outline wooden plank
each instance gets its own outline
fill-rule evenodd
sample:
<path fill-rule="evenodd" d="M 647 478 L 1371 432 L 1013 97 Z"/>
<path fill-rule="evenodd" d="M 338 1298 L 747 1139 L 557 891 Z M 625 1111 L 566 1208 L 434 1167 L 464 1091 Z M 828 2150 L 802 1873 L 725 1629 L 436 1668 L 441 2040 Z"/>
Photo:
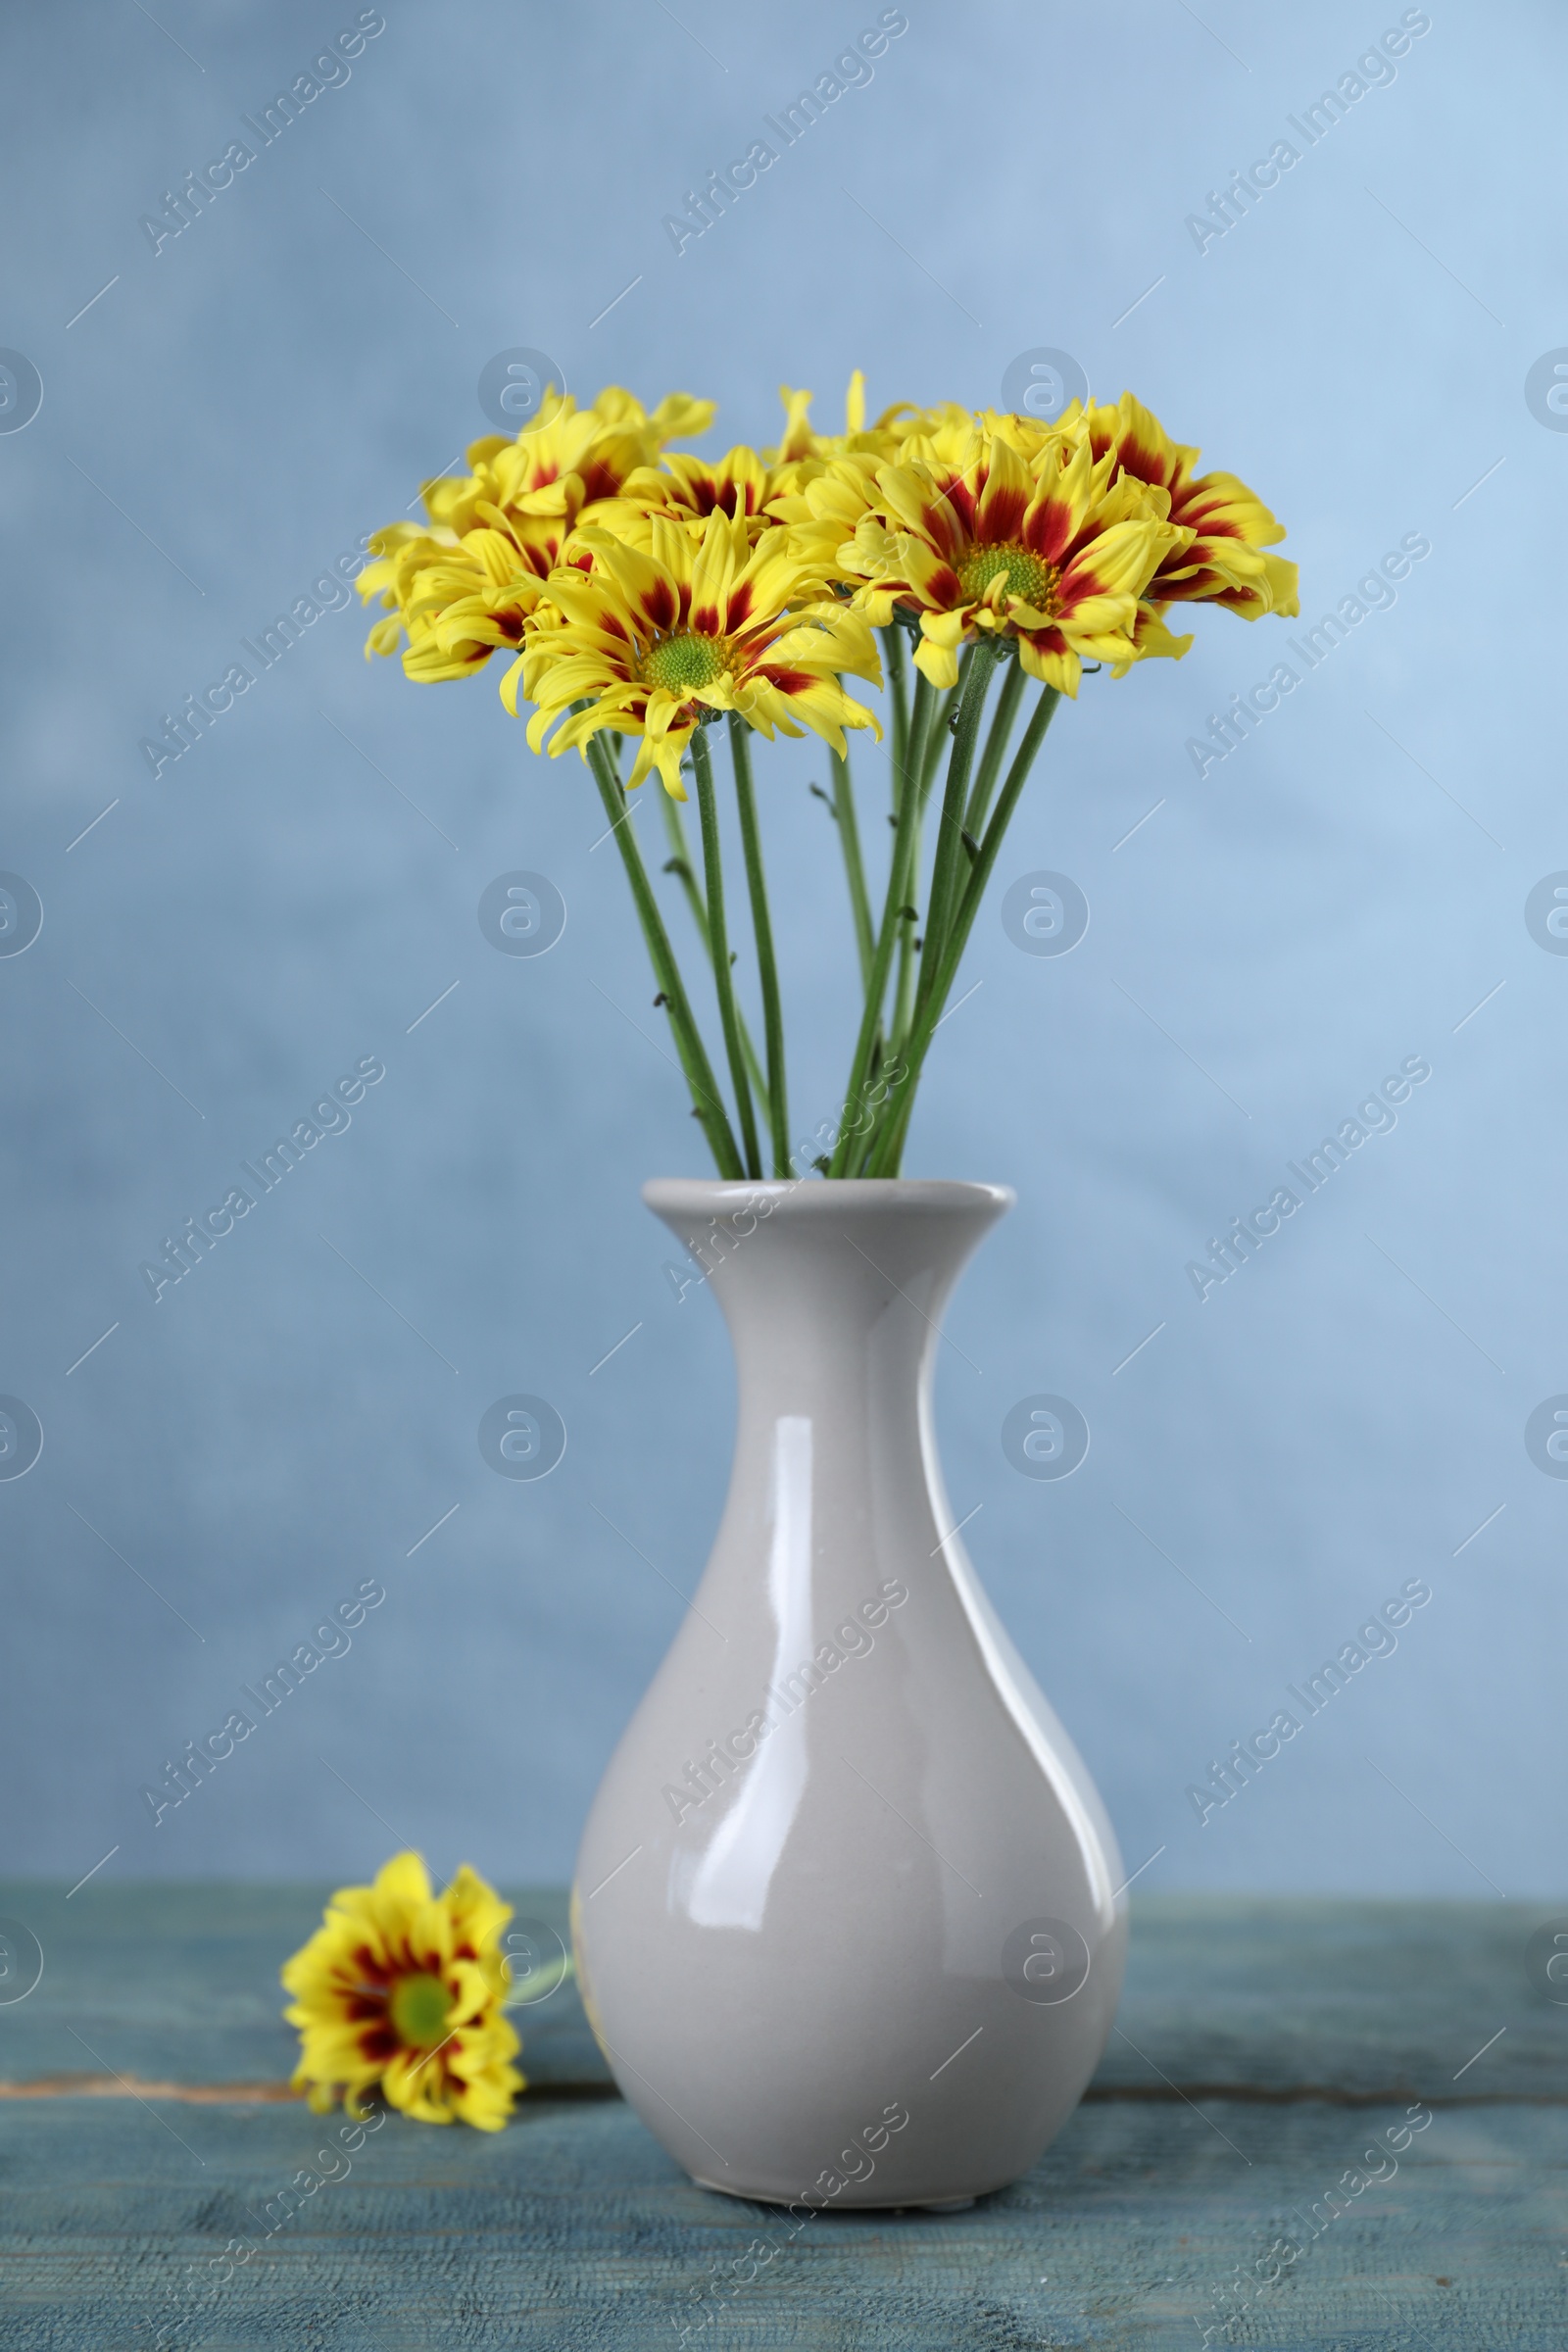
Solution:
<path fill-rule="evenodd" d="M 0 2108 L 0 2300 L 7 2352 L 145 2352 L 179 2310 L 188 2265 L 204 2280 L 232 2239 L 259 2249 L 172 2340 L 194 2351 L 520 2352 L 668 2345 L 689 2351 L 980 2352 L 1031 2345 L 1193 2348 L 1230 2313 L 1237 2323 L 1210 2342 L 1357 2352 L 1559 2352 L 1568 2335 L 1568 2115 L 1556 2109 L 1482 2106 L 1439 2112 L 1385 2178 L 1329 2219 L 1327 2192 L 1404 2113 L 1315 2104 L 1104 2102 L 1085 2107 L 1028 2179 L 961 2215 L 823 2215 L 804 2223 L 693 2188 L 619 2102 L 530 2103 L 501 2135 L 392 2120 L 290 2217 L 279 2196 L 335 2126 L 299 2108 L 214 2108 L 64 2098 Z M 1235 2299 L 1238 2265 L 1254 2291 Z"/>
<path fill-rule="evenodd" d="M 44 1948 L 43 1980 L 25 2001 L 0 2006 L 0 2082 L 23 2082 L 113 2070 L 142 2082 L 285 2083 L 297 2060 L 297 2036 L 283 2022 L 279 1968 L 318 1925 L 331 1888 L 317 1885 L 135 1884 L 91 1882 L 68 1900 L 64 1886 L 0 1882 L 0 1914 L 23 1921 Z M 610 2078 L 571 1985 L 542 2003 L 512 2012 L 524 2042 L 524 2066 L 531 2082 L 609 2086 Z M 511 1891 L 519 1919 L 537 1919 L 568 1942 L 566 1893 L 554 1888 Z"/>
<path fill-rule="evenodd" d="M 1568 1908 L 1497 1902 L 1432 1902 L 1155 1894 L 1134 1906 L 1128 1979 L 1118 2025 L 1152 2062 L 1183 2084 L 1220 2084 L 1279 2094 L 1321 2088 L 1360 2098 L 1403 2089 L 1435 2101 L 1466 2097 L 1568 2099 L 1568 2008 L 1543 1998 L 1526 1976 L 1525 1947 L 1535 1929 Z M 1128 2042 L 1113 2033 L 1096 2086 L 1148 2090 L 1152 2074 Z M 1455 2076 L 1501 2028 L 1503 2035 L 1455 2082 Z"/>
<path fill-rule="evenodd" d="M 1525 1979 L 1524 1944 L 1547 1908 L 1513 1904 L 1394 1903 L 1151 1895 L 1135 1905 L 1127 1985 L 1118 2024 L 1095 2086 L 1100 2095 L 1158 2093 L 1161 2076 L 1184 2087 L 1216 2086 L 1279 2096 L 1321 2090 L 1361 2099 L 1402 2090 L 1428 2098 L 1568 2098 L 1568 2009 L 1542 2000 Z M 20 2082 L 112 2069 L 140 2081 L 185 2084 L 285 2082 L 294 2062 L 294 2037 L 282 2024 L 277 1969 L 316 1925 L 328 1889 L 315 1886 L 140 1886 L 110 1881 L 88 1884 L 67 1902 L 63 1888 L 0 1884 L 0 1912 L 29 1923 L 45 1948 L 45 1977 L 27 2000 L 0 2008 L 0 2081 Z M 514 2012 L 529 2080 L 540 2086 L 608 2085 L 609 2077 L 569 1985 L 539 2005 Z M 566 1932 L 564 1890 L 521 1889 L 511 1894 L 519 1914 Z M 1466 2074 L 1458 2072 L 1500 2028 L 1501 2037 Z"/>

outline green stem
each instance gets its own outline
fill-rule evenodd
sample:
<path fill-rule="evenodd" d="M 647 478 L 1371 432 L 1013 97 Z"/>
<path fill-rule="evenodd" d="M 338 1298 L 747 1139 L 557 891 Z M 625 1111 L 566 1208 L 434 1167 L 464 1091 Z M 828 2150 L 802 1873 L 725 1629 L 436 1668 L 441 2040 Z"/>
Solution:
<path fill-rule="evenodd" d="M 877 1133 L 875 1106 L 863 1128 L 858 1128 L 852 1139 L 843 1173 L 849 1179 L 860 1177 Z M 887 1047 L 883 1032 L 879 1027 L 873 1042 L 872 1051 L 865 1077 L 863 1092 L 867 1095 L 879 1081 L 887 1053 Z"/>
<path fill-rule="evenodd" d="M 895 786 L 907 759 L 909 712 L 906 663 L 905 632 L 897 621 L 881 632 L 884 644 L 893 720 L 893 752 Z"/>
<path fill-rule="evenodd" d="M 720 1176 L 732 1180 L 744 1178 L 745 1171 L 631 826 L 630 806 L 607 748 L 591 738 L 586 753 L 619 850 L 682 1067 L 698 1116 L 708 1136 Z"/>
<path fill-rule="evenodd" d="M 986 632 L 977 639 L 962 691 L 950 760 L 931 883 L 924 938 L 924 959 L 915 1001 L 916 1016 L 930 998 L 941 957 L 959 864 L 964 858 L 961 836 L 970 774 L 985 703 L 1001 643 L 994 633 Z"/>
<path fill-rule="evenodd" d="M 727 939 L 719 834 L 710 761 L 704 729 L 700 724 L 690 738 L 702 834 L 710 941 L 715 988 L 745 1152 L 745 1174 L 760 1180 L 761 1166 L 751 1090 L 741 1041 Z"/>
<path fill-rule="evenodd" d="M 919 771 L 918 805 L 915 811 L 909 864 L 909 903 L 918 901 L 924 818 L 944 741 L 952 742 L 948 723 L 964 688 L 972 653 L 972 648 L 963 655 L 958 683 L 944 695 L 929 728 Z M 891 1033 L 894 1046 L 906 1035 L 914 1002 L 921 950 L 916 947 L 917 909 L 904 918 L 899 937 L 898 974 Z"/>
<path fill-rule="evenodd" d="M 917 777 L 915 803 L 910 823 L 906 908 L 899 918 L 897 971 L 888 1041 L 888 1050 L 896 1052 L 910 1023 L 920 963 L 916 941 L 924 819 L 943 745 L 952 743 L 950 720 L 962 694 L 972 657 L 972 647 L 961 656 L 958 681 L 936 700 L 927 723 L 923 750 L 908 761 L 909 772 Z M 876 1139 L 875 1119 L 854 1141 L 845 1173 L 858 1175 Z M 878 1072 L 868 1066 L 865 1083 L 869 1087 Z"/>
<path fill-rule="evenodd" d="M 1060 698 L 1058 690 L 1044 686 L 1007 776 L 954 919 L 937 955 L 935 980 L 900 1061 L 902 1066 L 890 1091 L 888 1112 L 868 1159 L 867 1173 L 883 1176 L 898 1174 L 919 1077 L 1000 850 L 1001 844 Z"/>
<path fill-rule="evenodd" d="M 713 960 L 705 903 L 690 861 L 680 810 L 681 805 L 661 788 L 660 797 L 666 832 L 674 854 L 663 870 L 674 871 L 683 889 L 706 956 L 711 969 Z M 742 1010 L 737 1007 L 742 1043 L 750 1077 L 759 1094 L 766 1093 L 761 1063 Z"/>
<path fill-rule="evenodd" d="M 890 1034 L 894 1046 L 906 1034 L 912 1010 L 920 957 L 915 943 L 918 926 L 918 912 L 904 915 L 900 929 L 898 968 Z M 921 818 L 917 812 L 910 859 L 911 891 L 915 890 L 920 858 Z"/>
<path fill-rule="evenodd" d="M 899 911 L 908 897 L 909 859 L 919 803 L 916 782 L 935 696 L 922 672 L 916 686 L 910 720 L 910 757 L 897 783 L 898 817 L 882 921 L 875 945 L 870 981 L 866 989 L 862 1018 L 852 1062 L 845 1107 L 846 1122 L 841 1130 L 828 1171 L 834 1178 L 846 1175 L 857 1138 L 847 1119 L 862 1103 L 879 1029 L 900 920 Z"/>
<path fill-rule="evenodd" d="M 762 1000 L 767 1059 L 767 1080 L 765 1092 L 771 1137 L 774 1177 L 783 1179 L 790 1174 L 785 1052 L 783 1020 L 750 760 L 748 723 L 735 711 L 729 717 L 730 742 Z"/>
<path fill-rule="evenodd" d="M 1014 650 L 1013 658 L 1005 663 L 1002 686 L 964 818 L 965 828 L 974 841 L 981 837 L 999 773 L 1014 724 L 1025 682 L 1024 668 Z"/>
<path fill-rule="evenodd" d="M 921 767 L 921 803 L 928 801 L 944 743 L 951 749 L 953 733 L 952 722 L 964 694 L 975 650 L 971 646 L 961 655 L 958 678 L 954 688 L 947 690 L 942 699 L 935 722 L 929 732 Z"/>
<path fill-rule="evenodd" d="M 914 941 L 918 926 L 917 900 L 926 796 L 924 790 L 917 795 L 911 821 L 908 862 L 908 893 L 904 904 L 906 911 L 901 910 L 898 938 L 898 972 L 890 1035 L 895 1043 L 904 1034 L 911 1009 L 918 963 Z M 940 716 L 930 730 L 931 737 L 938 734 L 942 723 Z"/>
<path fill-rule="evenodd" d="M 833 787 L 831 806 L 837 824 L 850 893 L 853 919 L 863 988 L 869 984 L 873 954 L 873 927 L 866 885 L 848 749 L 843 759 L 829 751 Z"/>

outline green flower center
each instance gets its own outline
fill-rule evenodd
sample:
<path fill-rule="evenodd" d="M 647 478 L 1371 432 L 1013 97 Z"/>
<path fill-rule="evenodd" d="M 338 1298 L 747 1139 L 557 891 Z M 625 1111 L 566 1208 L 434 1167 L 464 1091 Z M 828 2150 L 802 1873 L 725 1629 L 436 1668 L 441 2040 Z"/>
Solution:
<path fill-rule="evenodd" d="M 959 580 L 966 598 L 979 601 L 999 576 L 1004 579 L 1005 594 L 1021 599 L 1038 610 L 1049 612 L 1057 577 L 1055 567 L 1034 553 L 1013 543 L 976 548 L 959 568 Z"/>
<path fill-rule="evenodd" d="M 725 649 L 712 640 L 694 634 L 683 634 L 657 641 L 646 654 L 640 665 L 643 682 L 683 699 L 694 692 L 710 686 L 726 671 Z"/>
<path fill-rule="evenodd" d="M 390 2019 L 401 2042 L 408 2047 L 432 2048 L 445 2039 L 452 2002 L 445 1984 L 436 1976 L 422 1972 L 401 1977 L 394 1985 L 389 2001 Z"/>

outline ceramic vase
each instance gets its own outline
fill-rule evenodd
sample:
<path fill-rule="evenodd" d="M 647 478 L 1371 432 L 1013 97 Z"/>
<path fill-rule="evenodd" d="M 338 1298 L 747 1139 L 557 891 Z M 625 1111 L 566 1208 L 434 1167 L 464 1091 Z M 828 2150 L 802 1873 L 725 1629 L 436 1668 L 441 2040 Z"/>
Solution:
<path fill-rule="evenodd" d="M 999 1185 L 908 1180 L 745 1184 L 660 1179 L 643 1192 L 716 1295 L 731 1334 L 740 1382 L 733 1474 L 714 1548 L 679 1632 L 611 1762 L 587 1821 L 572 1894 L 577 1964 L 589 2016 L 622 2092 L 666 2150 L 704 2186 L 802 2208 L 960 2204 L 1010 2181 L 1035 2161 L 1078 2102 L 1108 2037 L 1123 1970 L 1127 1908 L 1115 1839 L 1086 1768 L 991 1608 L 956 1532 L 932 1432 L 932 1369 L 943 1306 L 967 1257 L 1014 1198 Z"/>

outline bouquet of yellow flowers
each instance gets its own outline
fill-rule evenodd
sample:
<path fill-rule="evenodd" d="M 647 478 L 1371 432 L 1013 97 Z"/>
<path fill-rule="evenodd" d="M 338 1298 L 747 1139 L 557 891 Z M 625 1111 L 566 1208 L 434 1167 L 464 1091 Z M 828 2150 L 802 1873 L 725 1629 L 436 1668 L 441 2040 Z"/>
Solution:
<path fill-rule="evenodd" d="M 651 412 L 616 386 L 585 408 L 553 389 L 524 432 L 471 444 L 468 474 L 425 484 L 426 524 L 395 523 L 378 534 L 359 588 L 383 607 L 366 650 L 402 656 L 409 676 L 426 682 L 466 677 L 505 650 L 501 698 L 514 716 L 524 699 L 532 749 L 577 749 L 592 772 L 619 848 L 692 1101 L 723 1178 L 792 1177 L 803 1157 L 831 1178 L 898 1175 L 918 1081 L 1006 830 L 1057 703 L 1091 670 L 1182 656 L 1193 641 L 1166 625 L 1171 606 L 1214 602 L 1245 617 L 1297 613 L 1296 565 L 1272 552 L 1284 529 L 1235 475 L 1197 472 L 1198 450 L 1177 444 L 1129 392 L 1114 405 L 1075 402 L 1056 418 L 898 404 L 868 425 L 857 372 L 840 435 L 811 430 L 808 394 L 785 390 L 786 429 L 776 449 L 734 448 L 716 463 L 669 447 L 708 429 L 714 404 L 674 394 Z M 751 759 L 751 736 L 809 732 L 825 741 L 864 998 L 841 1117 L 791 1152 L 781 1003 Z M 676 875 L 711 973 L 730 1087 L 723 1097 L 628 814 L 628 795 L 657 769 Z M 847 680 L 887 688 L 893 841 L 879 921 L 872 913 L 847 735 L 883 727 Z M 709 728 L 726 722 L 763 1028 L 760 1055 L 737 994 Z M 702 876 L 689 857 L 682 815 L 690 779 L 697 800 Z M 925 823 L 945 743 L 947 771 L 929 842 Z"/>

